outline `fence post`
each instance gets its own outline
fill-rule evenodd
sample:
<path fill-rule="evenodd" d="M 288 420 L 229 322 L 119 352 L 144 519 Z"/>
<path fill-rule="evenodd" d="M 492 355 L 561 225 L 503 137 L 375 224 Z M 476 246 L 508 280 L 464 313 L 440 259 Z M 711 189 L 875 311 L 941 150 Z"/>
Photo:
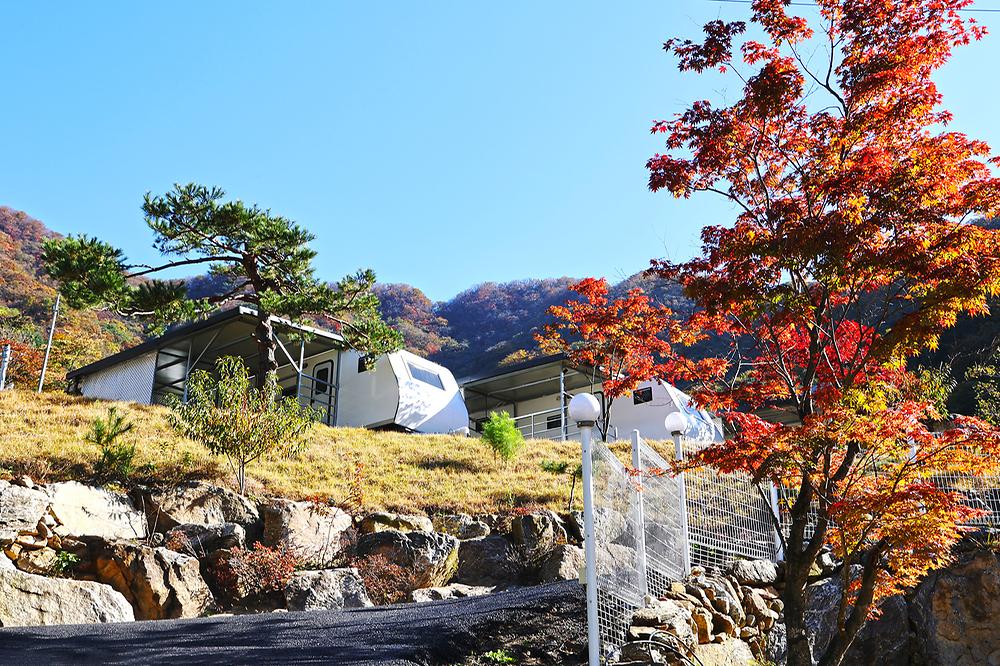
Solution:
<path fill-rule="evenodd" d="M 683 553 L 683 569 L 685 575 L 690 574 L 691 570 L 691 560 L 686 497 L 686 490 L 685 473 L 681 472 L 677 477 L 678 485 L 681 530 L 683 542 L 682 555 Z M 675 459 L 679 462 L 683 461 L 684 457 L 681 435 L 681 431 L 673 431 L 672 436 L 675 447 Z"/>
<path fill-rule="evenodd" d="M 781 518 L 779 496 L 777 486 L 772 483 L 770 486 L 770 498 L 771 510 L 775 518 L 778 527 L 781 525 Z M 774 537 L 775 551 L 775 561 L 782 561 L 784 558 L 781 536 L 776 526 Z"/>
<path fill-rule="evenodd" d="M 6 390 L 6 377 L 11 355 L 11 347 L 8 343 L 0 349 L 0 391 Z"/>
<path fill-rule="evenodd" d="M 593 455 L 592 448 L 593 428 L 601 412 L 600 404 L 592 394 L 581 393 L 573 397 L 569 406 L 569 416 L 576 423 L 581 436 L 582 468 L 582 486 L 584 509 L 584 538 L 586 569 L 587 626 L 588 634 L 588 666 L 600 666 L 600 638 L 599 629 L 595 522 L 593 500 Z"/>
<path fill-rule="evenodd" d="M 649 593 L 648 584 L 646 554 L 644 505 L 643 488 L 641 471 L 642 467 L 640 449 L 640 430 L 634 429 L 631 434 L 632 466 L 636 473 L 636 486 L 637 508 L 635 531 L 638 573 L 639 577 L 639 589 L 645 605 L 645 600 Z"/>

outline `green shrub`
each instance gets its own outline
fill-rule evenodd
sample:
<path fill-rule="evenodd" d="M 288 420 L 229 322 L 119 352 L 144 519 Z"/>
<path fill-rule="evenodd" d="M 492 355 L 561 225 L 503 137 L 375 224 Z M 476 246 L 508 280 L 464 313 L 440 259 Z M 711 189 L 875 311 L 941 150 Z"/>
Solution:
<path fill-rule="evenodd" d="M 504 650 L 496 650 L 484 653 L 483 658 L 488 664 L 512 664 L 516 663 L 516 660 Z"/>
<path fill-rule="evenodd" d="M 544 460 L 540 465 L 542 470 L 557 475 L 566 474 L 568 471 L 570 462 L 564 461 L 560 461 Z"/>
<path fill-rule="evenodd" d="M 136 444 L 120 440 L 133 431 L 135 427 L 133 422 L 127 420 L 123 414 L 119 413 L 116 407 L 112 406 L 108 410 L 106 418 L 97 417 L 92 423 L 90 432 L 85 436 L 86 441 L 96 444 L 100 449 L 100 456 L 95 464 L 95 474 L 103 480 L 128 483 L 138 471 L 148 471 L 148 466 L 137 467 L 135 463 L 136 451 Z"/>
<path fill-rule="evenodd" d="M 512 460 L 524 445 L 524 437 L 517 427 L 513 418 L 505 411 L 491 412 L 483 428 L 483 438 L 493 450 L 495 460 L 498 456 L 504 462 Z"/>
<path fill-rule="evenodd" d="M 55 561 L 52 566 L 52 573 L 59 576 L 67 576 L 80 564 L 81 558 L 77 555 L 68 551 L 58 551 Z"/>

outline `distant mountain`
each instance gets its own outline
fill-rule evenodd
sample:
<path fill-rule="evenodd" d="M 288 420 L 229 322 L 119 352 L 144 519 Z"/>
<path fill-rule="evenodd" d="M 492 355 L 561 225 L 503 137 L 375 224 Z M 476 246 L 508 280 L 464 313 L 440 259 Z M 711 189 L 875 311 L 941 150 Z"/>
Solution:
<path fill-rule="evenodd" d="M 508 359 L 538 353 L 533 334 L 549 321 L 548 308 L 571 298 L 569 288 L 578 278 L 563 277 L 478 284 L 445 301 L 433 302 L 419 288 L 406 284 L 378 284 L 375 290 L 380 299 L 382 316 L 403 335 L 407 349 L 446 365 L 458 378 L 498 368 Z M 0 340 L 14 340 L 28 349 L 38 349 L 42 344 L 55 291 L 41 271 L 40 257 L 42 240 L 55 234 L 23 212 L 0 206 Z M 55 343 L 51 377 L 59 380 L 65 371 L 142 340 L 142 327 L 105 313 L 63 311 Z M 988 318 L 964 318 L 942 337 L 940 348 L 919 358 L 923 364 L 951 363 L 959 380 L 967 367 L 985 356 L 1000 340 L 1000 298 Z M 647 276 L 639 272 L 612 286 L 611 294 L 616 297 L 637 286 L 679 314 L 687 314 L 692 306 L 676 283 Z M 224 291 L 225 280 L 204 274 L 187 279 L 189 293 L 197 298 Z M 968 413 L 972 402 L 968 386 L 961 382 L 953 400 L 953 409 Z M 695 356 L 725 353 L 725 343 L 717 340 L 692 351 Z M 1000 227 L 1000 219 L 981 223 L 992 228 Z M 21 369 L 22 383 L 31 374 Z"/>

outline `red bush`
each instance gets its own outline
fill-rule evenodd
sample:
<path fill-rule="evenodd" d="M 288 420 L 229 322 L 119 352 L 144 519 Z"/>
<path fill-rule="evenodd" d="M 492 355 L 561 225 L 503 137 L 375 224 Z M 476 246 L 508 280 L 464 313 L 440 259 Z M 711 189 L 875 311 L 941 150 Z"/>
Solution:
<path fill-rule="evenodd" d="M 285 587 L 296 569 L 301 563 L 301 558 L 283 546 L 272 548 L 255 543 L 250 549 L 235 548 L 219 558 L 208 568 L 219 595 L 230 603 L 279 591 Z"/>

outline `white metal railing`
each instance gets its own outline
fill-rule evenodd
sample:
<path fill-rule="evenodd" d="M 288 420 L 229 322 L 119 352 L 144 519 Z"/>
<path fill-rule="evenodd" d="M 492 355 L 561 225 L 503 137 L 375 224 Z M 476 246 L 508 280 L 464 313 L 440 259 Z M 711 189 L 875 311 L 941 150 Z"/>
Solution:
<path fill-rule="evenodd" d="M 577 435 L 579 431 L 575 424 L 571 424 L 567 416 L 563 416 L 563 411 L 561 407 L 557 407 L 527 414 L 512 417 L 516 426 L 527 439 L 560 439 L 564 429 L 567 437 Z"/>
<path fill-rule="evenodd" d="M 295 397 L 304 405 L 320 411 L 320 420 L 328 425 L 335 425 L 336 416 L 335 411 L 337 387 L 332 378 L 325 380 L 321 380 L 309 374 L 303 373 L 295 377 Z M 325 387 L 325 390 L 317 390 Z"/>

